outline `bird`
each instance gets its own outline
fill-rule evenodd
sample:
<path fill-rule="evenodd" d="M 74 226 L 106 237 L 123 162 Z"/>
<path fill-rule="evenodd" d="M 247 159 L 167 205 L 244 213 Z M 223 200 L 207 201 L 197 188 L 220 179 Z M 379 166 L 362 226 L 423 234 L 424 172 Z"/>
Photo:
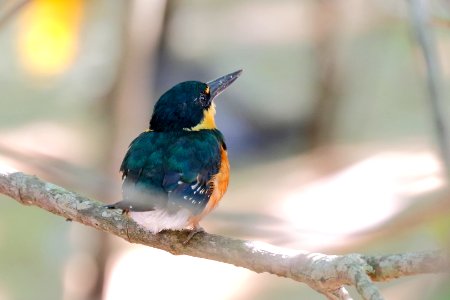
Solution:
<path fill-rule="evenodd" d="M 120 167 L 122 175 L 122 200 L 106 207 L 110 209 L 120 209 L 136 222 L 154 234 L 166 230 L 191 230 L 185 244 L 197 233 L 205 230 L 198 223 L 216 207 L 228 188 L 230 168 L 225 140 L 223 135 L 216 126 L 215 119 L 216 108 L 214 100 L 241 75 L 242 69 L 208 82 L 188 81 L 178 83 L 163 94 L 155 104 L 148 128 L 134 139 L 130 144 Z"/>

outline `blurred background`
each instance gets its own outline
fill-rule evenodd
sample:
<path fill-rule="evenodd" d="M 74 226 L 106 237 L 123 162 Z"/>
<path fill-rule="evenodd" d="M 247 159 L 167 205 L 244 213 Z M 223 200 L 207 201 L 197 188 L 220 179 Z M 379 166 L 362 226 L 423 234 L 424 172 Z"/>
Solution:
<path fill-rule="evenodd" d="M 0 5 L 0 164 L 32 174 L 108 204 L 119 200 L 121 179 L 118 169 L 130 141 L 147 127 L 154 103 L 162 93 L 178 82 L 188 80 L 208 81 L 241 68 L 245 71 L 237 82 L 217 99 L 217 124 L 226 137 L 232 169 L 230 187 L 220 206 L 202 222 L 207 232 L 270 243 L 279 246 L 333 254 L 357 252 L 376 255 L 447 247 L 450 242 L 450 201 L 447 190 L 446 169 L 441 160 L 429 96 L 425 61 L 411 23 L 411 1 L 262 0 L 218 1 L 196 0 L 145 0 L 123 1 L 95 0 L 2 0 Z M 258 274 L 229 265 L 188 257 L 175 257 L 162 251 L 127 243 L 117 238 L 55 216 L 40 209 L 25 207 L 0 195 L 0 300 L 25 299 L 243 299 L 324 299 L 306 285 L 267 274 Z M 448 99 L 450 68 L 450 3 L 434 0 L 420 9 L 429 19 L 427 33 L 436 55 L 441 79 L 439 87 L 443 99 Z M 421 275 L 379 284 L 386 299 L 450 299 L 449 278 L 442 275 Z M 444 114 L 450 115 L 448 100 Z"/>

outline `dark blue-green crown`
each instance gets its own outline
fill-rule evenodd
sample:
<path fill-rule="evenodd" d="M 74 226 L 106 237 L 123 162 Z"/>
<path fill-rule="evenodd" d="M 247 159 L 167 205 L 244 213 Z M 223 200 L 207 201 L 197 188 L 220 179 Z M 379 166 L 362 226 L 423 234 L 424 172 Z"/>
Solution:
<path fill-rule="evenodd" d="M 199 124 L 203 118 L 203 111 L 211 106 L 211 99 L 207 84 L 196 81 L 187 81 L 178 84 L 162 95 L 155 105 L 153 114 L 150 123 L 150 128 L 155 131 L 173 131 L 182 130 L 186 128 L 191 128 Z"/>

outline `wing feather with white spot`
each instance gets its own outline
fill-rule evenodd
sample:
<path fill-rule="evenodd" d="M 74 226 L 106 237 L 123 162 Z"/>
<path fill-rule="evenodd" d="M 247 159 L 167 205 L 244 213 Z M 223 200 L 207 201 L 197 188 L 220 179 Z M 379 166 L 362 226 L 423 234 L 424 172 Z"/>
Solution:
<path fill-rule="evenodd" d="M 163 185 L 169 196 L 167 207 L 168 211 L 177 211 L 181 208 L 187 209 L 196 215 L 202 212 L 208 202 L 212 192 L 211 180 L 212 176 L 206 169 L 196 175 L 193 180 L 189 180 L 180 173 L 167 173 Z"/>

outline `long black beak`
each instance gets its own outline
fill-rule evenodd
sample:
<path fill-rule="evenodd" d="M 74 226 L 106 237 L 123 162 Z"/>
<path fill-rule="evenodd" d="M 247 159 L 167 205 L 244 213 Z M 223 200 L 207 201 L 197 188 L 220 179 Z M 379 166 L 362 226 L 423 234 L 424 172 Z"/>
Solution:
<path fill-rule="evenodd" d="M 221 77 L 206 83 L 209 86 L 210 90 L 210 99 L 211 101 L 221 93 L 229 86 L 241 75 L 242 71 L 243 70 L 239 70 Z"/>

